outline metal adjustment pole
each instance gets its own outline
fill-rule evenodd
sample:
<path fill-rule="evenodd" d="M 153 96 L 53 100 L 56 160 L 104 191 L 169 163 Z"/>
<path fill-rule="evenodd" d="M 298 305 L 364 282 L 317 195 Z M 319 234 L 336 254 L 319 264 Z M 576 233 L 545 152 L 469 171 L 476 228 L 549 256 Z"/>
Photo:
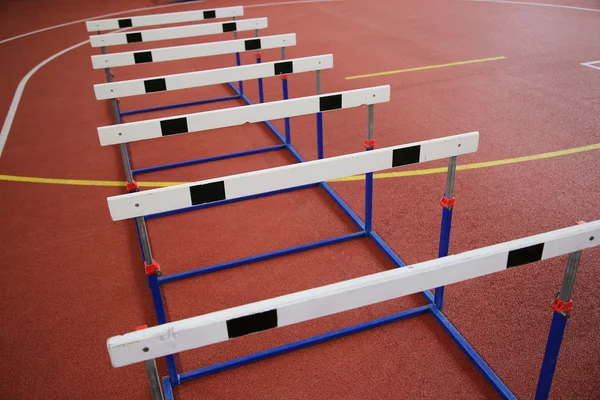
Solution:
<path fill-rule="evenodd" d="M 237 66 L 240 66 L 241 64 L 240 53 L 238 52 L 236 52 L 236 62 Z M 238 84 L 240 95 L 243 95 L 243 81 L 239 81 Z M 238 37 L 238 33 L 236 29 L 234 32 L 234 38 L 237 39 Z M 236 16 L 232 17 L 232 20 L 236 20 Z"/>
<path fill-rule="evenodd" d="M 369 234 L 372 229 L 372 210 L 373 188 L 373 173 L 369 171 L 366 175 L 365 192 L 365 231 Z M 366 151 L 371 151 L 374 147 L 373 131 L 374 109 L 374 104 L 368 106 L 367 138 L 365 145 Z"/>
<path fill-rule="evenodd" d="M 258 78 L 259 99 L 260 103 L 264 103 L 264 99 L 263 84 L 262 78 Z M 256 61 L 257 63 L 261 63 L 261 56 L 260 49 L 256 51 Z M 255 37 L 259 37 L 259 30 L 255 28 Z"/>
<path fill-rule="evenodd" d="M 318 112 L 316 115 L 317 121 L 317 145 L 318 159 L 322 159 L 324 155 L 323 154 L 323 126 L 322 113 Z M 316 74 L 316 94 L 319 95 L 321 94 L 321 71 L 317 69 Z"/>
<path fill-rule="evenodd" d="M 164 400 L 164 396 L 161 387 L 160 379 L 158 373 L 155 360 L 153 359 L 144 361 L 145 366 L 151 390 L 153 400 Z"/>
<path fill-rule="evenodd" d="M 543 400 L 548 399 L 564 334 L 568 318 L 572 309 L 573 304 L 571 298 L 577 272 L 582 252 L 581 250 L 571 253 L 569 256 L 560 291 L 555 295 L 551 304 L 554 311 L 539 378 L 535 398 L 535 400 Z M 594 239 L 593 235 L 590 240 Z"/>
<path fill-rule="evenodd" d="M 124 167 L 126 178 L 127 183 L 133 183 L 133 176 L 132 172 L 131 165 L 129 158 L 127 146 L 124 142 L 120 146 L 120 152 L 122 160 Z M 122 123 L 120 110 L 116 99 L 112 98 L 111 102 L 114 118 L 117 125 Z M 105 72 L 108 83 L 113 82 L 113 77 L 110 68 L 105 68 Z M 101 47 L 102 54 L 107 54 L 106 46 Z"/>
<path fill-rule="evenodd" d="M 166 313 L 158 279 L 161 274 L 158 264 L 154 261 L 151 249 L 148 235 L 144 217 L 137 217 L 135 220 L 139 239 L 142 250 L 147 278 L 151 293 L 158 324 L 163 324 L 167 322 Z M 175 385 L 179 385 L 179 376 L 176 369 L 175 360 L 173 354 L 166 357 L 171 384 Z"/>
<path fill-rule="evenodd" d="M 455 202 L 455 200 L 453 196 L 454 190 L 457 157 L 455 156 L 449 158 L 446 184 L 446 190 L 441 202 L 441 206 L 443 207 L 441 228 L 440 231 L 440 240 L 438 257 L 444 257 L 448 255 L 449 249 L 450 235 L 453 209 Z M 443 305 L 444 287 L 437 287 L 434 292 L 434 304 L 438 309 L 442 309 Z"/>
<path fill-rule="evenodd" d="M 290 118 L 286 117 L 284 120 L 285 130 L 285 141 L 287 145 L 291 144 Z M 282 74 L 281 78 L 282 80 L 283 99 L 285 100 L 289 99 L 288 87 L 287 74 Z M 281 51 L 281 59 L 284 60 L 286 59 L 286 48 L 282 46 Z"/>

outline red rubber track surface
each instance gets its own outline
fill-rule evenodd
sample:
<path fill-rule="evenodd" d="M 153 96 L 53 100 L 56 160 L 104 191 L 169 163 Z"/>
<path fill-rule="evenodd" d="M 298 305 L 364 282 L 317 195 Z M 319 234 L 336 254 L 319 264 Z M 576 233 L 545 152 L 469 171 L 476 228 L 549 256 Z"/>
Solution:
<path fill-rule="evenodd" d="M 333 53 L 336 68 L 323 72 L 323 92 L 391 83 L 392 102 L 375 107 L 375 140 L 379 147 L 480 130 L 480 151 L 458 159 L 461 164 L 536 154 L 600 142 L 598 119 L 600 72 L 578 64 L 599 58 L 598 13 L 554 8 L 442 0 L 350 1 L 246 8 L 245 18 L 269 16 L 269 27 L 262 35 L 297 32 L 299 45 L 288 49 L 288 58 Z M 108 337 L 133 330 L 137 325 L 156 323 L 132 221 L 112 222 L 107 211 L 106 197 L 124 192 L 122 188 L 49 185 L 0 181 L 1 230 L 0 345 L 1 399 L 146 399 L 150 397 L 142 365 L 112 369 L 104 343 Z M 187 383 L 176 389 L 178 399 L 332 399 L 497 398 L 492 389 L 432 318 L 426 315 Z M 104 82 L 104 72 L 92 70 L 89 57 L 100 52 L 86 44 L 52 61 L 33 76 L 25 89 L 0 165 L 0 174 L 99 180 L 124 180 L 117 148 L 99 146 L 95 127 L 113 124 L 109 104 L 94 99 L 92 84 Z M 557 158 L 458 172 L 451 252 L 455 253 L 600 218 L 597 150 Z M 353 226 L 323 191 L 312 189 L 149 221 L 148 226 L 155 257 L 168 274 L 352 232 Z M 448 287 L 444 312 L 519 398 L 533 398 L 552 312 L 549 301 L 561 283 L 566 256 Z M 163 288 L 170 320 L 174 320 L 393 268 L 375 245 L 363 239 L 170 284 Z M 374 228 L 408 264 L 436 257 L 445 174 L 375 180 Z M 575 310 L 569 320 L 552 391 L 554 399 L 600 399 L 599 250 L 585 251 L 574 291 Z M 182 372 L 423 304 L 421 296 L 406 298 L 177 355 Z M 132 147 L 134 165 L 138 167 L 276 144 L 272 137 L 260 124 L 136 143 Z M 55 1 L 4 2 L 0 7 L 0 37 L 7 37 L 76 19 L 153 5 L 151 1 Z M 20 79 L 42 60 L 87 38 L 83 22 L 2 44 L 3 72 L 0 94 L 0 115 L 3 119 Z M 141 181 L 179 181 L 194 180 L 288 164 L 293 158 L 282 151 L 145 175 Z M 367 122 L 365 108 L 324 114 L 326 157 L 361 150 Z M 118 80 L 232 65 L 231 56 L 114 69 Z M 123 110 L 229 94 L 224 86 L 122 99 Z M 343 80 L 347 76 L 505 55 L 505 60 L 358 80 Z M 316 157 L 313 116 L 292 119 L 292 142 L 308 160 Z M 331 184 L 354 210 L 364 209 L 363 181 Z M 295 97 L 314 94 L 313 74 L 290 76 L 290 94 Z M 231 5 L 214 0 L 149 11 L 154 13 Z M 228 106 L 223 103 L 140 116 L 136 119 L 192 112 Z M 264 80 L 267 101 L 280 98 L 280 79 Z M 145 49 L 199 41 L 184 40 L 136 47 Z M 567 5 L 597 8 L 596 1 L 577 1 Z M 263 51 L 264 61 L 278 59 L 278 50 Z M 256 82 L 248 82 L 248 94 L 256 100 Z M 253 62 L 254 54 L 246 53 L 242 62 Z M 167 374 L 163 360 L 159 361 L 161 375 Z M 246 6 L 267 1 L 239 1 Z M 444 166 L 441 161 L 420 167 Z"/>

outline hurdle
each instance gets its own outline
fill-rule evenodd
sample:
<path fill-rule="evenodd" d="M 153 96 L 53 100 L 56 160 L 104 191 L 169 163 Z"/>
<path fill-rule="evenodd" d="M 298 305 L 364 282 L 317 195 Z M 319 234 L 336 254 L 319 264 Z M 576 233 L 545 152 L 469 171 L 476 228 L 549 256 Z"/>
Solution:
<path fill-rule="evenodd" d="M 569 258 L 561 287 L 552 304 L 554 314 L 537 388 L 536 399 L 548 398 L 565 325 L 572 308 L 571 294 L 583 249 L 599 246 L 600 220 L 594 222 L 553 231 L 395 269 L 228 309 L 161 325 L 107 339 L 107 346 L 113 367 L 120 367 L 139 362 L 154 363 L 154 359 L 272 329 L 295 324 L 429 290 L 433 287 L 439 287 L 503 271 L 512 268 L 568 254 Z M 477 354 L 451 324 L 434 302 L 430 304 L 292 344 L 281 346 L 272 354 L 259 353 L 256 361 L 306 347 L 311 340 L 315 344 L 400 320 L 428 313 L 447 331 L 472 361 Z M 182 382 L 240 365 L 239 361 L 215 368 L 203 368 L 180 376 Z M 493 386 L 488 374 L 492 370 L 485 364 L 475 364 Z M 172 393 L 169 377 L 163 379 L 166 393 Z M 506 387 L 500 394 L 505 398 L 515 398 Z"/>
<path fill-rule="evenodd" d="M 289 99 L 289 93 L 287 89 L 287 75 L 308 72 L 316 72 L 333 67 L 333 55 L 325 55 L 308 57 L 272 62 L 179 74 L 165 76 L 95 85 L 94 90 L 98 99 L 113 99 L 117 97 L 140 95 L 162 91 L 176 90 L 231 82 L 280 76 L 282 81 L 283 99 Z M 148 167 L 131 169 L 132 176 L 144 173 L 243 156 L 284 149 L 291 144 L 291 133 L 289 117 L 285 117 L 285 139 L 280 135 L 269 122 L 267 126 L 280 144 L 216 156 L 200 158 L 167 164 Z M 133 136 L 128 140 L 129 135 L 122 133 L 129 131 L 134 127 L 141 127 L 140 123 L 127 123 L 108 127 L 103 127 L 98 129 L 101 145 L 120 144 L 125 144 L 132 141 L 157 137 L 143 134 L 136 140 Z M 174 123 L 164 119 L 159 124 L 166 125 Z M 207 116 L 213 118 L 222 113 L 216 112 Z M 145 126 L 151 128 L 152 122 L 144 121 Z M 252 104 L 245 95 L 240 95 L 247 99 L 246 104 Z M 112 131 L 112 139 L 106 134 Z M 298 100 L 294 100 L 294 104 L 298 105 Z M 254 110 L 259 110 L 253 104 Z M 249 108 L 245 113 L 251 113 Z"/>
<path fill-rule="evenodd" d="M 134 219 L 141 234 L 145 268 L 159 325 L 167 322 L 160 286 L 175 281 L 282 256 L 363 237 L 372 239 L 397 268 L 405 265 L 400 259 L 372 228 L 373 172 L 447 158 L 451 160 L 448 165 L 456 165 L 457 156 L 477 151 L 479 132 L 472 132 L 459 135 L 379 149 L 368 148 L 363 152 L 311 161 L 180 185 L 111 197 L 107 200 L 111 217 L 115 220 Z M 342 208 L 358 227 L 360 231 L 333 238 L 206 267 L 198 268 L 168 275 L 163 274 L 158 263 L 153 259 L 145 224 L 147 218 L 226 204 L 237 201 L 316 186 L 322 186 Z M 324 181 L 357 174 L 366 174 L 365 197 L 365 221 L 363 222 Z M 173 356 L 167 355 L 170 383 L 176 386 L 191 376 L 201 376 L 204 372 L 178 373 Z M 233 365 L 242 365 L 277 353 L 279 349 L 272 349 L 257 355 L 248 356 L 241 360 L 233 360 L 221 365 L 212 366 L 210 371 L 226 369 Z M 373 142 L 373 104 L 368 106 L 367 136 Z M 435 298 L 428 292 L 422 292 L 432 303 Z M 253 107 L 267 107 L 270 103 Z M 441 234 L 449 236 L 449 231 Z M 450 229 L 448 224 L 443 229 Z"/>
<path fill-rule="evenodd" d="M 243 80 L 258 79 L 259 101 L 264 103 L 263 78 L 281 75 L 283 98 L 289 99 L 287 76 L 294 73 L 315 71 L 317 76 L 317 90 L 320 91 L 320 70 L 333 67 L 332 57 L 306 57 L 302 59 L 286 60 L 286 48 L 296 44 L 295 34 L 258 37 L 259 29 L 269 26 L 266 18 L 236 20 L 237 16 L 243 15 L 243 7 L 230 7 L 221 9 L 165 14 L 90 22 L 86 25 L 89 31 L 133 27 L 231 17 L 234 21 L 157 29 L 136 32 L 100 34 L 89 38 L 93 47 L 101 47 L 103 55 L 91 56 L 93 69 L 105 69 L 108 84 L 95 86 L 97 100 L 111 100 L 115 123 L 120 124 L 125 116 L 187 106 L 240 99 L 247 104 L 253 104 L 244 93 Z M 256 68 L 223 69 L 119 82 L 114 82 L 112 68 L 132 65 L 235 53 L 237 67 L 251 67 L 241 65 L 240 52 L 256 51 Z M 211 85 L 226 82 L 234 94 L 227 96 L 121 112 L 120 98 L 129 96 Z M 222 159 L 260 153 L 284 148 L 283 144 L 216 157 L 188 160 L 183 162 L 133 169 L 132 165 L 131 152 L 127 145 L 121 145 L 120 150 L 129 192 L 138 188 L 134 175 Z M 233 32 L 235 40 L 110 54 L 106 50 L 107 46 L 208 35 Z M 261 50 L 280 48 L 282 63 L 262 63 Z M 237 39 L 238 31 L 255 30 L 255 39 Z M 286 141 L 291 143 L 289 122 L 286 118 Z M 129 91 L 144 84 L 144 92 Z M 273 126 L 267 122 L 267 128 L 279 138 Z M 226 76 L 232 77 L 229 81 L 222 80 Z M 104 96 L 97 95 L 103 91 Z"/>

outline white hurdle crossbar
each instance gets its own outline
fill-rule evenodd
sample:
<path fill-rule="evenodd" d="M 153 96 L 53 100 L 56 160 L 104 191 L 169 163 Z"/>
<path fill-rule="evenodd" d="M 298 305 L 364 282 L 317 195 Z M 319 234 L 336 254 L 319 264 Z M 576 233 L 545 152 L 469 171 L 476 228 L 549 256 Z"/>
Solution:
<path fill-rule="evenodd" d="M 139 51 L 97 55 L 91 57 L 93 68 L 98 69 L 117 67 L 156 62 L 170 61 L 201 57 L 236 53 L 254 50 L 269 49 L 287 47 L 296 45 L 296 36 L 294 32 L 291 34 L 286 34 L 234 40 L 180 46 L 161 48 Z"/>
<path fill-rule="evenodd" d="M 464 134 L 403 145 L 334 157 L 212 179 L 107 198 L 112 219 L 116 221 L 158 213 L 183 209 L 196 205 L 238 198 L 316 183 L 328 180 L 383 170 L 401 166 L 467 154 L 477 151 L 479 132 L 473 132 Z"/>
<path fill-rule="evenodd" d="M 247 31 L 268 28 L 268 18 L 250 19 L 225 22 L 191 25 L 178 27 L 164 28 L 124 33 L 115 33 L 90 36 L 90 43 L 92 47 L 99 47 L 121 45 L 132 43 L 149 42 L 203 36 L 232 32 Z"/>
<path fill-rule="evenodd" d="M 506 270 L 510 268 L 563 255 L 596 246 L 600 243 L 600 220 L 589 223 L 553 231 L 416 264 L 270 299 L 157 326 L 108 339 L 107 345 L 113 367 L 119 367 L 229 340 L 238 337 L 266 330 L 290 325 L 394 299 L 437 287 L 443 286 Z"/>
<path fill-rule="evenodd" d="M 379 86 L 370 88 L 360 89 L 322 95 L 312 96 L 216 110 L 165 118 L 134 122 L 97 128 L 101 146 L 126 143 L 178 134 L 203 131 L 252 123 L 329 111 L 358 107 L 362 105 L 375 104 L 390 101 L 390 86 Z"/>
<path fill-rule="evenodd" d="M 139 16 L 100 20 L 86 21 L 86 27 L 88 32 L 103 31 L 133 27 L 135 28 L 148 26 L 170 24 L 199 21 L 243 16 L 244 12 L 242 5 L 241 6 L 230 7 L 202 10 L 168 13 Z"/>
<path fill-rule="evenodd" d="M 270 77 L 285 74 L 301 73 L 333 68 L 333 54 L 299 58 L 273 62 L 268 62 L 186 73 L 108 83 L 94 85 L 94 89 L 97 100 L 113 99 L 164 91 L 178 90 L 231 82 Z"/>

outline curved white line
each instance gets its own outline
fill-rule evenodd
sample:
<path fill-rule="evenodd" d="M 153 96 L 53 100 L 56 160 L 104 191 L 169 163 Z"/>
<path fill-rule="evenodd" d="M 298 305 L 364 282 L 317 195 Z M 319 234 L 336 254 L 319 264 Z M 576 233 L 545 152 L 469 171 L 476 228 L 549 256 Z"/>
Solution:
<path fill-rule="evenodd" d="M 30 78 L 42 67 L 56 58 L 68 52 L 89 42 L 89 39 L 63 50 L 53 55 L 46 59 L 29 71 L 25 77 L 20 82 L 16 90 L 1 131 L 0 132 L 0 156 L 1 158 L 15 116 L 25 87 Z M 255 7 L 260 7 L 274 5 L 281 5 L 307 3 L 343 1 L 344 0 L 299 0 L 285 2 L 258 4 L 249 6 L 245 6 L 246 8 Z M 181 5 L 186 3 L 176 3 L 167 5 L 142 8 L 136 10 L 146 10 L 156 8 L 162 8 L 175 5 Z M 87 20 L 80 20 L 69 23 L 47 28 L 45 30 L 53 29 L 58 27 L 86 21 Z M 19 37 L 21 37 L 36 33 L 43 30 L 27 33 Z M 119 14 L 121 13 L 109 14 L 101 17 Z M 11 38 L 0 43 L 15 39 Z M 125 28 L 117 31 L 122 31 L 130 28 Z M 205 0 L 197 0 L 197 2 L 201 2 Z M 130 12 L 135 10 L 123 11 Z"/>
<path fill-rule="evenodd" d="M 479 2 L 502 3 L 510 4 L 527 5 L 535 6 L 548 7 L 567 9 L 596 12 L 600 12 L 600 9 L 583 8 L 581 7 L 567 6 L 551 4 L 536 3 L 528 2 L 521 2 L 501 0 L 464 0 L 462 1 Z"/>
<path fill-rule="evenodd" d="M 5 145 L 21 98 L 26 85 L 30 78 L 42 67 L 56 58 L 68 52 L 89 42 L 89 39 L 59 52 L 46 59 L 29 71 L 25 77 L 20 81 L 7 114 L 2 130 L 0 133 L 0 156 L 1 156 Z"/>
<path fill-rule="evenodd" d="M 125 13 L 140 11 L 150 10 L 169 7 L 185 5 L 187 3 L 174 3 L 172 4 L 154 6 L 134 9 L 112 13 L 99 16 L 86 18 L 57 25 L 44 28 L 34 31 L 29 32 L 2 40 L 0 40 L 0 44 L 1 44 L 25 37 L 50 30 L 59 28 L 91 20 L 113 16 Z M 188 1 L 187 4 L 194 3 L 204 2 L 205 0 Z"/>

